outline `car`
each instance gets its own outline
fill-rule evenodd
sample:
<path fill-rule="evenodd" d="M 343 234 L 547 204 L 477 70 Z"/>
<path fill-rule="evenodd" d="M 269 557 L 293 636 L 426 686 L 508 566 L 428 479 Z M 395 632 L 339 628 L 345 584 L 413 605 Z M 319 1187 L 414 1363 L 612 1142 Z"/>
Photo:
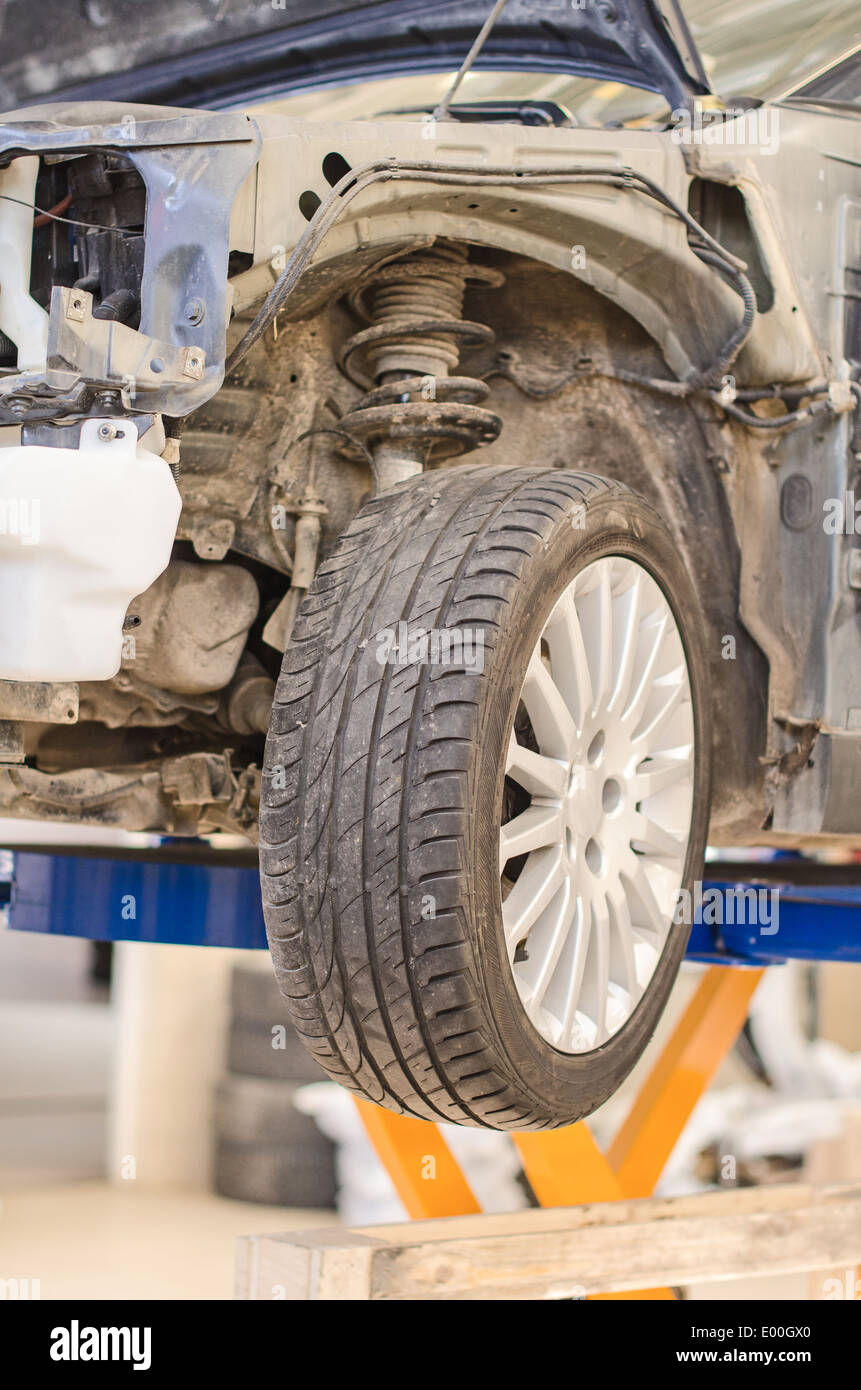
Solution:
<path fill-rule="evenodd" d="M 420 1118 L 502 1129 L 561 1127 L 589 1113 L 616 1091 L 654 1034 L 683 957 L 707 844 L 808 850 L 861 844 L 861 487 L 858 476 L 861 351 L 861 62 L 852 7 L 830 7 L 813 33 L 807 5 L 741 16 L 738 40 L 754 25 L 756 77 L 739 97 L 711 80 L 680 6 L 631 0 L 596 3 L 245 5 L 221 9 L 154 0 L 117 29 L 102 4 L 50 7 L 57 24 L 42 61 L 1 70 L 19 105 L 0 120 L 0 815 L 191 837 L 241 835 L 258 844 L 264 910 L 276 974 L 301 1039 L 326 1072 L 357 1095 Z"/>

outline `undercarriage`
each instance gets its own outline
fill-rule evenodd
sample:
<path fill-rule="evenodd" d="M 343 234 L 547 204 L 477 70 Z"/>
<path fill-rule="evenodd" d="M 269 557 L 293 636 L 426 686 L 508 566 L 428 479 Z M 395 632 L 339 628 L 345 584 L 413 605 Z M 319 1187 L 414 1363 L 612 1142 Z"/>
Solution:
<path fill-rule="evenodd" d="M 861 738 L 849 672 L 857 651 L 847 553 L 834 563 L 830 537 L 807 523 L 844 487 L 855 400 L 845 361 L 854 320 L 828 320 L 816 295 L 799 295 L 785 241 L 763 195 L 763 158 L 754 147 L 684 149 L 663 133 L 417 122 L 336 124 L 105 105 L 74 111 L 51 106 L 6 118 L 0 237 L 16 255 L 2 287 L 0 417 L 6 449 L 39 449 L 58 474 L 86 452 L 81 431 L 95 426 L 93 449 L 117 449 L 131 420 L 138 450 L 168 468 L 182 505 L 166 568 L 127 600 L 112 674 L 56 657 L 64 609 L 55 607 L 29 666 L 11 650 L 23 610 L 7 614 L 0 700 L 0 814 L 184 834 L 226 830 L 256 837 L 265 736 L 282 656 L 315 573 L 366 502 L 421 475 L 470 464 L 581 470 L 625 482 L 664 516 L 698 595 L 719 750 L 709 833 L 713 843 L 792 842 L 856 833 Z M 5 554 L 27 559 L 26 496 L 21 496 L 18 531 L 4 526 Z M 814 272 L 821 282 L 840 273 L 836 238 Z M 134 491 L 117 526 L 134 528 Z M 44 209 L 31 233 L 26 206 Z"/>

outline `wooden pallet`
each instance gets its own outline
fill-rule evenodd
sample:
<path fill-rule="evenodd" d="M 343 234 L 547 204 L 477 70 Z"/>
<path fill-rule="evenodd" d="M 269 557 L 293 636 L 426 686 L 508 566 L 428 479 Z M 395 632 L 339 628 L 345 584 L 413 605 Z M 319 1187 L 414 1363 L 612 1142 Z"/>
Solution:
<path fill-rule="evenodd" d="M 591 1294 L 805 1271 L 853 1267 L 861 1261 L 861 1185 L 825 1186 L 790 1184 L 663 1199 L 656 1198 L 534 1210 L 502 1215 L 481 1214 L 351 1230 L 323 1229 L 241 1239 L 235 1296 L 244 1300 L 504 1300 L 582 1298 Z"/>

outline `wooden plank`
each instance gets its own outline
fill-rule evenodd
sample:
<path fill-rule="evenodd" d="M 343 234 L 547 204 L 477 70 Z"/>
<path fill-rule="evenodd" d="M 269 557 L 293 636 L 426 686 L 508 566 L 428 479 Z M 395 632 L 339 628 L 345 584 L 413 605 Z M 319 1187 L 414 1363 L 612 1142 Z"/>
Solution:
<path fill-rule="evenodd" d="M 330 1228 L 281 1235 L 245 1237 L 238 1240 L 236 1298 L 253 1301 L 366 1300 L 371 1297 L 371 1258 L 375 1250 L 386 1250 L 386 1242 L 355 1232 Z"/>
<path fill-rule="evenodd" d="M 573 1297 L 658 1285 L 721 1281 L 752 1274 L 767 1275 L 854 1264 L 861 1260 L 861 1185 L 820 1188 L 802 1184 L 737 1190 L 665 1199 L 646 1199 L 497 1215 L 466 1216 L 349 1231 L 326 1230 L 253 1238 L 254 1248 L 242 1251 L 243 1278 L 237 1293 L 244 1298 L 416 1300 L 537 1299 Z"/>

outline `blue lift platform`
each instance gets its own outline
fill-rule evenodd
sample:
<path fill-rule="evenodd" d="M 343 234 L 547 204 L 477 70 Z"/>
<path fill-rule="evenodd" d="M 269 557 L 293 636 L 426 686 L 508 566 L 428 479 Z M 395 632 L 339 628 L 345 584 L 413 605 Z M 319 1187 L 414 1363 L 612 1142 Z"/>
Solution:
<path fill-rule="evenodd" d="M 159 847 L 134 853 L 127 850 L 57 851 L 57 847 L 21 847 L 0 857 L 0 904 L 8 904 L 8 926 L 14 930 L 74 936 L 98 940 L 266 949 L 266 940 L 255 851 L 219 851 L 203 842 L 166 842 Z M 687 958 L 711 964 L 762 966 L 793 959 L 861 961 L 861 864 L 830 866 L 788 855 L 761 861 L 711 861 L 693 923 Z M 761 912 L 752 895 L 763 895 Z"/>

